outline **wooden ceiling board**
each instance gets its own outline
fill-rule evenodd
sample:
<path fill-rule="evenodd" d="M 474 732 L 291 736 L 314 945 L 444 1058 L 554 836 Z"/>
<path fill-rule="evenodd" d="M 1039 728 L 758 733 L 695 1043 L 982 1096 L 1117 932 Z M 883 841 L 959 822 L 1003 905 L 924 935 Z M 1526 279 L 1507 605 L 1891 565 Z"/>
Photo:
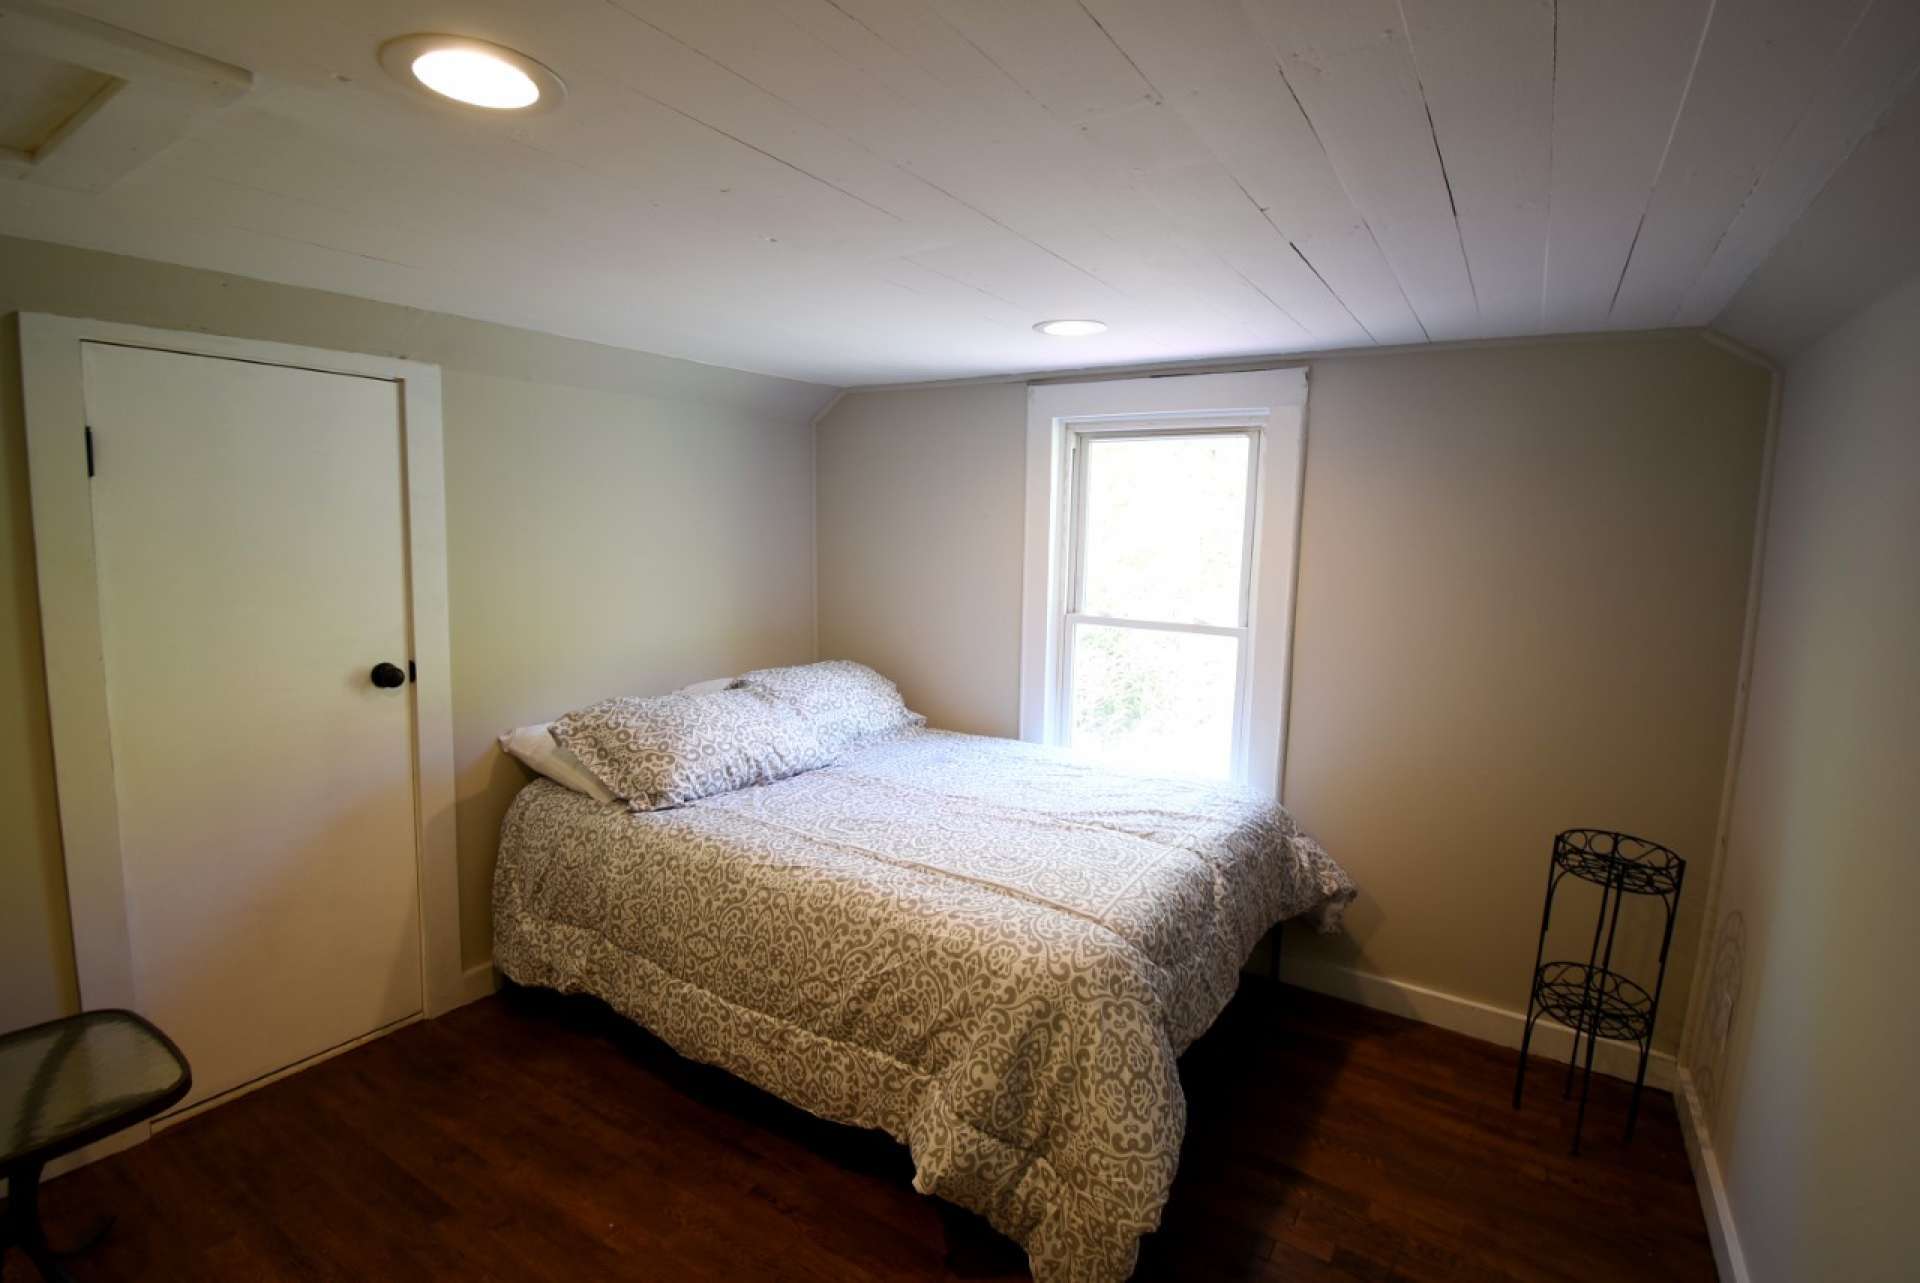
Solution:
<path fill-rule="evenodd" d="M 1554 334 L 1604 328 L 1672 134 L 1712 6 L 1712 0 L 1557 0 L 1548 246 L 1543 285 L 1542 329 Z"/>
<path fill-rule="evenodd" d="M 1611 327 L 1644 328 L 1674 324 L 1689 286 L 1706 266 L 1718 242 L 1785 142 L 1870 0 L 1717 0 L 1667 152 L 1609 313 Z"/>
<path fill-rule="evenodd" d="M 849 93 L 846 86 L 870 84 L 865 77 L 824 74 L 816 68 L 819 58 L 790 57 L 791 64 L 811 68 L 796 86 L 769 86 L 770 77 L 744 74 L 713 58 L 673 29 L 676 23 L 689 20 L 676 5 L 643 21 L 621 6 L 599 5 L 547 37 L 553 57 L 572 68 L 583 84 L 573 95 L 596 92 L 600 102 L 577 111 L 571 100 L 565 114 L 582 119 L 532 118 L 526 126 L 542 130 L 541 141 L 589 168 L 622 151 L 642 163 L 637 172 L 650 188 L 658 183 L 645 166 L 670 164 L 677 156 L 692 174 L 716 154 L 759 171 L 773 166 L 863 208 L 847 211 L 866 234 L 877 215 L 921 228 L 917 234 L 976 234 L 980 220 L 830 121 L 850 114 L 887 122 L 917 114 L 912 105 L 885 91 Z M 672 116 L 701 135 L 677 150 L 644 123 Z M 695 8 L 693 15 L 724 33 L 743 35 L 742 23 L 726 21 L 720 5 Z M 804 89 L 812 95 L 802 104 L 778 91 Z M 705 186 L 729 186 L 724 168 Z"/>
<path fill-rule="evenodd" d="M 1903 94 L 1848 157 L 1786 237 L 1715 321 L 1717 328 L 1784 361 L 1873 301 L 1920 274 L 1920 236 L 1914 235 L 1914 211 L 1920 208 L 1920 83 L 1909 81 Z"/>
<path fill-rule="evenodd" d="M 1139 213 L 1127 242 L 1148 244 L 1173 289 L 1220 299 L 1223 319 L 1248 331 L 1247 344 L 1341 346 L 1371 341 L 1346 308 L 1285 243 L 1177 112 L 1173 111 L 1092 13 L 1072 0 L 1019 3 L 943 0 L 938 9 L 951 24 L 1003 70 L 1020 91 L 1077 132 L 1075 152 L 1093 149 L 1080 163 L 1084 173 L 1125 176 L 1128 199 L 1147 198 L 1152 210 Z M 1075 72 L 1061 71 L 1083 55 L 1088 65 Z M 1105 192 L 1095 197 L 1112 210 L 1117 196 Z M 1101 271 L 1110 280 L 1116 268 Z"/>
<path fill-rule="evenodd" d="M 724 230 L 732 220 L 724 206 L 730 186 L 743 203 L 754 189 L 754 176 L 719 165 L 708 174 L 704 191 L 683 180 L 658 182 L 650 193 L 608 169 L 589 171 L 557 153 L 487 131 L 434 132 L 436 122 L 407 119 L 382 132 L 379 111 L 322 115 L 302 109 L 298 101 L 314 92 L 295 86 L 269 89 L 245 112 L 232 114 L 180 148 L 176 167 L 211 184 L 226 178 L 225 199 L 239 201 L 235 189 L 281 194 L 314 208 L 336 211 L 344 228 L 395 227 L 446 253 L 484 255 L 517 238 L 532 221 L 549 230 L 557 254 L 611 259 L 655 250 L 671 256 L 672 241 L 705 238 L 749 256 L 757 251 L 752 237 Z M 700 219 L 687 220 L 685 209 L 705 199 Z M 692 222 L 683 239 L 669 229 L 680 222 Z M 821 214 L 820 226 L 832 226 L 831 217 Z"/>
<path fill-rule="evenodd" d="M 1076 0 L 931 0 L 935 12 L 1005 73 L 1006 77 L 1063 122 L 1076 125 L 1156 101 L 1157 95 L 1140 71 L 1089 11 Z"/>
<path fill-rule="evenodd" d="M 924 85 L 903 77 L 898 89 L 798 20 L 757 0 L 651 0 L 602 5 L 609 40 L 647 46 L 671 62 L 671 73 L 636 66 L 628 81 L 636 92 L 649 93 L 789 160 L 796 135 L 818 135 L 815 146 L 831 140 L 853 157 L 858 156 L 932 209 L 945 204 L 936 191 L 896 166 L 900 151 L 943 127 L 941 112 L 952 105 L 923 94 Z M 751 119 L 737 115 L 738 105 L 750 102 L 759 108 Z"/>
<path fill-rule="evenodd" d="M 1396 0 L 1248 0 L 1247 5 L 1348 193 L 1377 237 L 1427 335 L 1439 340 L 1477 337 L 1484 333 L 1447 176 Z"/>
<path fill-rule="evenodd" d="M 664 354 L 845 385 L 1709 320 L 1791 338 L 1798 327 L 1774 314 L 1839 297 L 1796 264 L 1823 262 L 1841 282 L 1866 274 L 1818 246 L 1851 219 L 1882 240 L 1902 235 L 1865 195 L 1905 191 L 1898 113 L 1882 114 L 1920 65 L 1920 7 L 1904 0 L 632 0 L 57 0 L 54 9 L 124 30 L 132 47 L 227 65 L 252 91 L 207 111 L 162 152 L 131 117 L 114 127 L 153 156 L 131 174 L 80 165 L 77 192 L 0 182 L 0 231 L 350 293 Z M 394 82 L 377 64 L 380 43 L 408 31 L 449 29 L 526 50 L 568 81 L 561 111 L 510 119 L 439 104 Z M 1035 321 L 1072 314 L 1106 319 L 1109 333 L 1068 343 L 1034 334 Z M 1902 247 L 1868 239 L 1855 248 L 1898 264 Z"/>
<path fill-rule="evenodd" d="M 1301 266 L 1325 285 L 1369 341 L 1412 344 L 1427 338 L 1372 231 L 1354 207 L 1271 53 L 1237 0 L 1192 0 L 1175 7 L 1153 0 L 1088 0 L 1089 7 L 1112 37 L 1120 42 L 1169 108 L 1179 114 Z"/>
<path fill-rule="evenodd" d="M 1876 0 L 1852 32 L 1818 94 L 1722 236 L 1704 270 L 1691 284 L 1677 318 L 1687 325 L 1705 325 L 1715 318 L 1806 210 L 1837 169 L 1911 82 L 1920 63 L 1920 5 L 1908 0 Z"/>
<path fill-rule="evenodd" d="M 1454 204 L 1481 324 L 1485 331 L 1506 336 L 1540 331 L 1551 181 L 1554 96 L 1554 6 L 1552 0 L 1400 0 L 1412 57 Z"/>
<path fill-rule="evenodd" d="M 964 85 L 962 96 L 986 94 L 991 104 L 988 129 L 970 132 L 925 113 L 919 129 L 901 133 L 900 121 L 924 114 L 903 103 L 890 112 L 865 112 L 849 123 L 874 150 L 954 201 L 1123 294 L 1163 292 L 1209 266 L 1167 265 L 1167 250 L 1175 231 L 1159 218 L 1150 199 L 1094 155 L 1071 124 L 1034 97 L 1019 92 L 1018 81 L 950 19 L 936 14 L 945 29 L 911 47 L 932 65 L 921 67 L 944 105 L 950 104 L 949 81 Z M 780 74 L 794 60 L 769 47 L 751 22 L 721 20 L 741 6 L 668 3 L 649 9 L 648 20 L 703 56 L 741 70 L 797 108 L 824 119 L 829 112 L 816 101 L 819 84 L 836 85 L 859 70 L 843 63 L 837 76 L 801 81 Z M 998 282 L 1002 287 L 1031 292 L 1032 276 Z M 1121 100 L 1144 101 L 1144 89 L 1135 78 Z M 841 56 L 815 40 L 817 53 L 837 61 Z M 1239 304 L 1224 298 L 1217 307 L 1231 313 Z M 1128 75 L 1124 60 L 1116 57 L 1113 69 Z M 1190 291 L 1204 299 L 1204 288 Z"/>
<path fill-rule="evenodd" d="M 1370 345 L 1375 340 L 1346 306 L 1253 203 L 1235 178 L 1220 163 L 1205 159 L 1180 170 L 1166 169 L 1157 174 L 1154 190 L 1164 210 L 1195 239 L 1211 248 L 1218 258 L 1295 326 L 1305 342 L 1320 348 Z"/>

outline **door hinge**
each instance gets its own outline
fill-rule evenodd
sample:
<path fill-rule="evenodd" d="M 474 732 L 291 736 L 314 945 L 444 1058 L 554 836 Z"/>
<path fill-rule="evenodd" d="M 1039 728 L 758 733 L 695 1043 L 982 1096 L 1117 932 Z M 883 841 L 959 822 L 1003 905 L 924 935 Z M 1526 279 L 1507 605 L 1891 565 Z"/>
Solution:
<path fill-rule="evenodd" d="M 93 434 L 90 426 L 85 426 L 85 450 L 87 474 L 91 479 L 95 474 L 95 458 Z"/>

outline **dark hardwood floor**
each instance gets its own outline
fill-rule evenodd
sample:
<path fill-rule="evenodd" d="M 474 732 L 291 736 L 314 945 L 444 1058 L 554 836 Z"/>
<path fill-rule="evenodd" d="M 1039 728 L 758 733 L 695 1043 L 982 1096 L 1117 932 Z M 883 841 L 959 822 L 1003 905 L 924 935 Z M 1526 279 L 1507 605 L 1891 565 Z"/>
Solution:
<path fill-rule="evenodd" d="M 119 1280 L 1006 1280 L 1026 1278 L 1023 1255 L 976 1218 L 911 1191 L 908 1155 L 886 1137 L 824 1123 L 710 1068 L 691 1064 L 594 1003 L 516 991 L 395 1033 L 163 1132 L 152 1142 L 49 1183 L 42 1198 L 57 1243 L 106 1210 L 119 1217 L 107 1241 L 69 1266 L 79 1283 Z M 1572 1112 L 1543 1062 L 1521 1112 L 1510 1109 L 1512 1054 L 1489 1044 L 1250 978 L 1219 1024 L 1182 1062 L 1192 1115 L 1179 1178 L 1161 1230 L 1144 1242 L 1141 1280 L 1710 1280 L 1715 1273 L 1671 1098 L 1650 1092 L 1634 1144 L 1620 1144 L 1626 1087 L 1596 1077 L 1584 1156 L 1567 1155 Z M 5 1283 L 34 1278 L 17 1255 L 6 1263 Z"/>

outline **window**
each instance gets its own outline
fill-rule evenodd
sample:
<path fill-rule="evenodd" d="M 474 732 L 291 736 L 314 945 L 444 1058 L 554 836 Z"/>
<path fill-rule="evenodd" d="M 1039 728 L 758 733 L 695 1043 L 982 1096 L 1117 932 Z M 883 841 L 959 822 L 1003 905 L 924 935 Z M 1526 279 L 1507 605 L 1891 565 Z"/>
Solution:
<path fill-rule="evenodd" d="M 1134 430 L 1089 427 L 1072 429 L 1069 469 L 1068 588 L 1063 606 L 1059 689 L 1061 741 L 1099 760 L 1149 768 L 1169 767 L 1224 779 L 1233 776 L 1245 736 L 1245 684 L 1251 627 L 1250 605 L 1258 433 L 1250 428 L 1201 429 L 1147 426 Z"/>
<path fill-rule="evenodd" d="M 1029 389 L 1026 581 L 1023 604 L 1021 726 L 1023 737 L 1065 746 L 1096 760 L 1155 771 L 1231 779 L 1277 795 L 1284 747 L 1284 715 L 1304 434 L 1305 372 L 1286 370 L 1036 386 Z"/>

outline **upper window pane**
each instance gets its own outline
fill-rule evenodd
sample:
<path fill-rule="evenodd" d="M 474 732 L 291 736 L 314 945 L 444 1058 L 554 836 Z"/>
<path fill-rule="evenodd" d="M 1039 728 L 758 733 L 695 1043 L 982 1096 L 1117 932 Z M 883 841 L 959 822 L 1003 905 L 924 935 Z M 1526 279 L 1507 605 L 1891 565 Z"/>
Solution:
<path fill-rule="evenodd" d="M 1087 438 L 1081 447 L 1085 450 L 1084 527 L 1079 610 L 1097 616 L 1240 627 L 1250 437 L 1238 432 L 1231 435 L 1146 435 Z"/>

